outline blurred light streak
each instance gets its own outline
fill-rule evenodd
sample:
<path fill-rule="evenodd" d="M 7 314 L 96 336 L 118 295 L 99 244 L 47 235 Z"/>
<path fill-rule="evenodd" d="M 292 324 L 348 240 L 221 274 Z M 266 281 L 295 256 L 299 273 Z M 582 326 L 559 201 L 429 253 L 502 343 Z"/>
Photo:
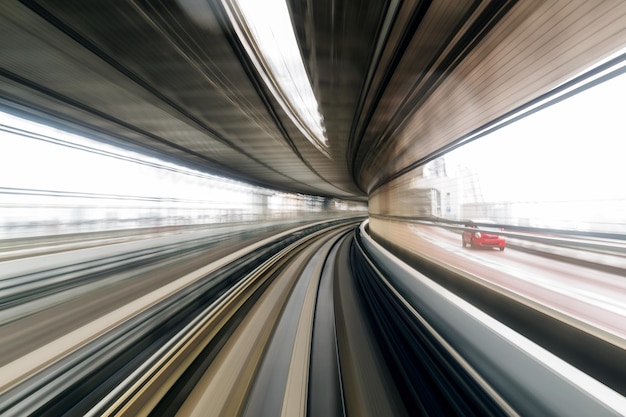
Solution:
<path fill-rule="evenodd" d="M 265 83 L 286 113 L 309 141 L 326 156 L 328 143 L 325 130 L 323 117 L 319 110 L 319 106 L 305 68 L 292 25 L 287 5 L 285 0 L 229 0 L 225 2 L 236 31 L 247 52 Z"/>
<path fill-rule="evenodd" d="M 166 227 L 224 222 L 236 222 L 324 215 L 348 209 L 365 210 L 365 205 L 331 204 L 323 197 L 281 193 L 190 169 L 106 144 L 4 113 L 0 113 L 0 238 L 63 234 L 90 231 L 152 227 Z"/>

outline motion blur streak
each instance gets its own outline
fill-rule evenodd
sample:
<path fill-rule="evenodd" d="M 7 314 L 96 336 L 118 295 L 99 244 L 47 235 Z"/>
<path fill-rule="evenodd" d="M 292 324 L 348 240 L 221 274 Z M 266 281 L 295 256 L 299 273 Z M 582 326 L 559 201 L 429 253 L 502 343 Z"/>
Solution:
<path fill-rule="evenodd" d="M 469 416 L 625 416 L 626 410 L 626 205 L 623 103 L 626 96 L 626 2 L 619 0 L 388 0 L 175 0 L 0 0 L 0 416 L 218 416 L 222 417 Z"/>

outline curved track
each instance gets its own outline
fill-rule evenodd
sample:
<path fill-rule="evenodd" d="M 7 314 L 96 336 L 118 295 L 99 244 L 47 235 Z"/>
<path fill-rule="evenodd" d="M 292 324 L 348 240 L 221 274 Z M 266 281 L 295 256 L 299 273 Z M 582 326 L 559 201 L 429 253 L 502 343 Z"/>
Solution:
<path fill-rule="evenodd" d="M 33 311 L 12 312 L 13 316 L 5 309 L 7 321 L 0 329 L 5 332 L 7 343 L 2 343 L 5 354 L 0 374 L 1 406 L 3 415 L 82 415 L 116 390 L 119 384 L 142 370 L 149 361 L 198 317 L 199 313 L 218 302 L 249 274 L 285 248 L 329 224 L 317 224 L 277 234 L 251 245 L 252 240 L 232 241 L 202 252 L 192 246 L 186 254 L 177 253 L 167 260 L 158 260 L 146 270 L 133 265 L 124 274 L 114 270 L 100 280 L 66 288 L 56 294 L 37 297 L 28 305 Z M 10 336 L 21 327 L 20 339 Z M 236 250 L 238 245 L 247 249 Z M 32 325 L 41 321 L 43 326 Z"/>
<path fill-rule="evenodd" d="M 89 268 L 84 268 L 84 277 L 58 282 L 62 286 L 52 293 L 39 291 L 47 285 L 21 288 L 28 301 L 0 309 L 7 319 L 0 326 L 3 337 L 0 374 L 0 414 L 10 416 L 286 416 L 399 416 L 418 415 L 479 416 L 530 415 L 527 410 L 543 410 L 549 415 L 560 415 L 551 404 L 527 404 L 508 388 L 497 385 L 505 371 L 476 363 L 476 358 L 455 340 L 454 329 L 439 321 L 445 316 L 420 300 L 418 281 L 391 278 L 354 232 L 358 219 L 314 223 L 281 232 L 260 231 L 253 237 L 238 234 L 195 240 L 168 256 L 151 258 L 153 264 L 137 264 L 130 252 L 125 269 L 116 263 L 95 276 Z M 24 273 L 29 283 L 58 279 L 40 270 L 36 278 Z M 101 269 L 103 257 L 91 261 Z M 463 319 L 470 324 L 471 308 Z M 166 253 L 172 243 L 161 242 Z M 481 340 L 465 340 L 480 345 Z"/>

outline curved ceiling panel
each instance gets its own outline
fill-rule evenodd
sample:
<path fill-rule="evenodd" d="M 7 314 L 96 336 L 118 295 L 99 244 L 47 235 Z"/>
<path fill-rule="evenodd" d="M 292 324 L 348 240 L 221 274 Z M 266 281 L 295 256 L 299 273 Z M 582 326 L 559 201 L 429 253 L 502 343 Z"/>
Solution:
<path fill-rule="evenodd" d="M 430 158 L 485 125 L 560 84 L 595 61 L 626 45 L 626 3 L 619 1 L 589 2 L 585 1 L 393 0 L 287 0 L 301 54 L 324 120 L 328 142 L 327 155 L 311 143 L 270 91 L 241 41 L 222 1 L 84 0 L 8 0 L 0 3 L 0 105 L 61 124 L 66 128 L 150 152 L 199 169 L 279 190 L 363 200 L 371 190 Z"/>

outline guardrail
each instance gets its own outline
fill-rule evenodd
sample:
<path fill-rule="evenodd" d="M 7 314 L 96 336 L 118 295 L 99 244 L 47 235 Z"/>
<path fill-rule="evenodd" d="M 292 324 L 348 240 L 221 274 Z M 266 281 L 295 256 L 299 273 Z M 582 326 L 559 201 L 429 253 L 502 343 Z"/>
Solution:
<path fill-rule="evenodd" d="M 584 415 L 603 416 L 626 415 L 626 398 L 494 319 L 413 269 L 373 240 L 366 232 L 367 221 L 361 225 L 359 238 L 367 254 L 384 275 L 398 296 L 416 315 L 416 319 L 425 321 L 441 339 L 447 342 L 451 354 L 460 358 L 466 365 L 469 372 L 474 374 L 490 389 L 505 401 L 513 410 L 521 415 L 562 416 Z"/>
<path fill-rule="evenodd" d="M 526 251 L 539 255 L 557 259 L 622 275 L 626 273 L 626 235 L 619 234 L 561 230 L 562 229 L 533 228 L 500 224 L 483 224 L 476 222 L 477 226 L 483 226 L 503 228 L 498 234 L 507 237 L 507 246 Z M 458 233 L 465 231 L 476 231 L 476 229 L 463 227 L 463 222 L 442 219 L 401 217 L 395 216 L 369 215 L 375 218 L 442 228 Z"/>

